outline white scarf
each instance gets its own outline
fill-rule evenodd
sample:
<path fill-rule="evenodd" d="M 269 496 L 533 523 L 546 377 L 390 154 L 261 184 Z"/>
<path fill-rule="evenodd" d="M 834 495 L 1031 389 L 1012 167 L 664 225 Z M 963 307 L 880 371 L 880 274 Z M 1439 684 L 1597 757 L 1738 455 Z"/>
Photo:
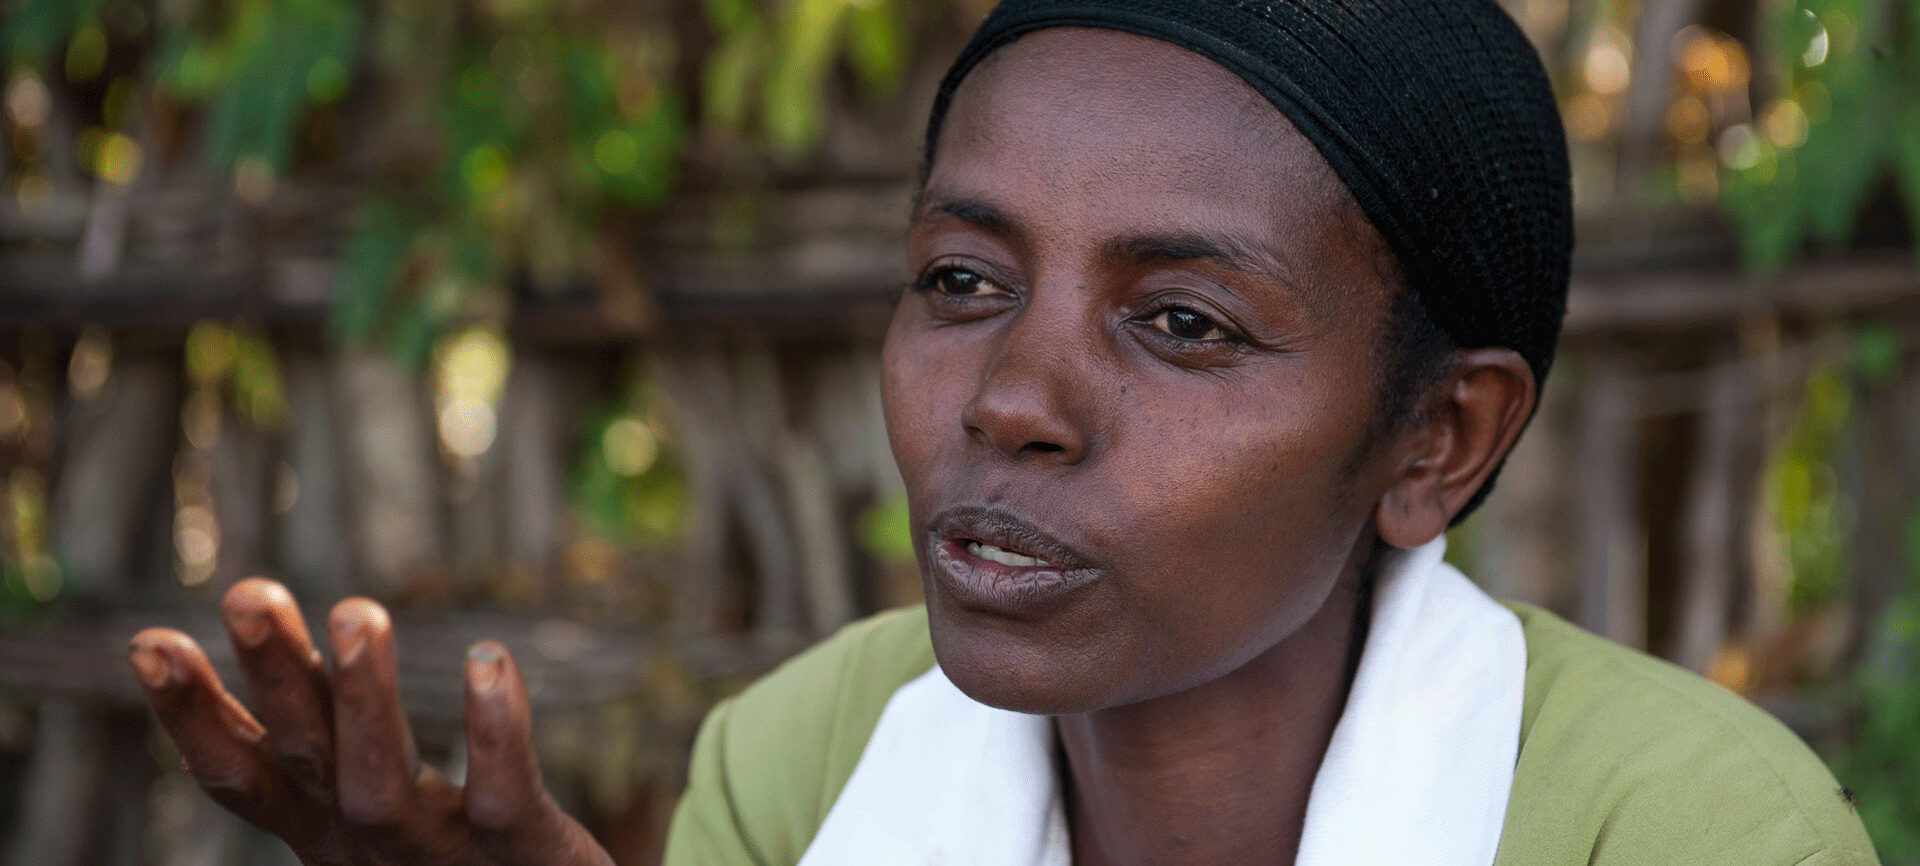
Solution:
<path fill-rule="evenodd" d="M 1350 864 L 1414 864 L 1418 866 L 1489 866 L 1496 855 L 1518 751 L 1525 667 L 1525 644 L 1519 620 L 1442 560 L 1444 537 L 1417 549 L 1389 553 L 1377 583 L 1370 631 L 1349 696 L 1312 789 L 1295 866 Z M 987 707 L 959 692 L 937 665 L 893 694 L 851 776 L 799 866 L 978 864 L 982 866 L 1071 866 L 1069 841 L 1049 719 Z"/>

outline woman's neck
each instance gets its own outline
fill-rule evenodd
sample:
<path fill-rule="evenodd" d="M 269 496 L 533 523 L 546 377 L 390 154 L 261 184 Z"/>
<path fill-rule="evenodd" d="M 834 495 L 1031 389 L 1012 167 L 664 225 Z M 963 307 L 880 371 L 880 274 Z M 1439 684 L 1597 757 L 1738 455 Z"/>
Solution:
<path fill-rule="evenodd" d="M 1064 760 L 1067 810 L 1076 866 L 1129 866 L 1139 864 L 1293 863 L 1313 782 L 1341 714 L 1366 632 L 1371 580 L 1356 579 L 1371 570 L 1374 557 L 1368 556 L 1338 585 L 1320 611 L 1296 632 L 1228 675 L 1183 692 L 1127 706 L 1054 718 Z"/>

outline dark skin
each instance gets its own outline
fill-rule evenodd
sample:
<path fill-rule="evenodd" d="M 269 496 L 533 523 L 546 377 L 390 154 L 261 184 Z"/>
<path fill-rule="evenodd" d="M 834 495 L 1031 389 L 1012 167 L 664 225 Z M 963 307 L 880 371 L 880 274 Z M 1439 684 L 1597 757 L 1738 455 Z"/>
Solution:
<path fill-rule="evenodd" d="M 1064 763 L 1076 864 L 1292 862 L 1314 776 L 1345 700 L 1363 582 L 1382 546 L 1413 547 L 1435 538 L 1491 472 L 1531 413 L 1535 384 L 1518 353 L 1499 348 L 1460 350 L 1410 420 L 1374 437 L 1391 280 L 1383 245 L 1319 154 L 1258 93 L 1214 63 L 1165 43 L 1110 31 L 1064 28 L 1033 33 L 989 58 L 960 88 L 912 226 L 909 253 L 918 287 L 902 298 L 886 342 L 883 393 L 891 443 L 906 480 L 936 653 L 950 679 L 985 704 L 1054 716 Z M 541 787 L 524 684 L 504 647 L 479 643 L 467 660 L 468 779 L 462 788 L 420 765 L 398 698 L 390 619 L 366 599 L 341 601 L 330 618 L 333 664 L 323 664 L 284 588 L 253 579 L 230 590 L 222 606 L 258 715 L 227 693 L 189 637 L 155 628 L 135 636 L 129 659 L 193 773 L 218 801 L 286 840 L 307 864 L 606 864 L 612 861 Z M 1010 554 L 1053 558 L 976 593 L 950 574 L 987 573 L 965 544 L 997 532 Z M 953 514 L 991 514 L 995 523 L 954 522 Z"/>
<path fill-rule="evenodd" d="M 531 712 L 525 687 L 512 655 L 497 643 L 482 640 L 469 651 L 465 668 L 465 727 L 469 769 L 464 787 L 421 764 L 399 698 L 391 619 L 379 605 L 363 597 L 341 601 L 328 620 L 332 666 L 322 663 L 291 595 L 276 582 L 251 578 L 236 584 L 222 600 L 222 614 L 254 700 L 254 714 L 226 691 L 193 639 L 173 629 L 148 628 L 133 638 L 128 656 L 151 704 L 181 751 L 189 771 L 215 800 L 254 824 L 282 838 L 308 866 L 397 866 L 415 864 L 610 866 L 614 862 L 578 823 L 562 812 L 544 790 L 531 736 Z"/>
<path fill-rule="evenodd" d="M 911 231 L 910 260 L 920 281 L 898 308 L 886 347 L 884 391 L 892 445 L 909 489 L 936 653 L 946 674 L 968 695 L 998 707 L 1053 715 L 1068 768 L 1069 820 L 1077 864 L 1292 862 L 1313 778 L 1344 704 L 1360 581 L 1379 544 L 1414 547 L 1440 534 L 1510 445 L 1532 407 L 1532 374 L 1511 349 L 1466 350 L 1425 400 L 1422 422 L 1373 438 L 1391 286 L 1379 264 L 1384 246 L 1320 155 L 1275 108 L 1230 71 L 1170 44 L 1118 32 L 1060 28 L 1031 33 L 976 68 L 955 96 Z M 1095 575 L 1042 605 L 984 603 L 943 576 L 939 551 L 955 539 L 937 517 L 957 507 L 998 508 L 1054 538 Z"/>

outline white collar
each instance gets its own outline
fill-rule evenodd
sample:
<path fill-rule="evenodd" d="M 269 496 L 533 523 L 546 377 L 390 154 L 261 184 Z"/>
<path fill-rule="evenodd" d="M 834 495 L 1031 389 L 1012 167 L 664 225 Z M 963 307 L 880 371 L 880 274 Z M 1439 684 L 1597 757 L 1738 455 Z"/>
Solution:
<path fill-rule="evenodd" d="M 1347 702 L 1313 786 L 1295 866 L 1392 863 L 1428 866 L 1489 866 L 1497 850 L 1518 751 L 1525 668 L 1525 642 L 1518 619 L 1442 560 L 1444 537 L 1416 549 L 1391 552 L 1378 578 L 1369 635 Z M 894 693 L 851 776 L 799 866 L 986 864 L 990 866 L 1071 866 L 1069 843 L 1049 719 L 987 707 L 961 693 L 937 666 Z"/>

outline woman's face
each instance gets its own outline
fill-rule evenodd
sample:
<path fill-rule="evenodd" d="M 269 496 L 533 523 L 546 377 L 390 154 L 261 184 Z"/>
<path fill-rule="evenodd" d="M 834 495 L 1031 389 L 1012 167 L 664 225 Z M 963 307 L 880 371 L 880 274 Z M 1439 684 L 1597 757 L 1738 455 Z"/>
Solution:
<path fill-rule="evenodd" d="M 907 486 L 935 648 L 946 674 L 976 700 L 1010 709 L 1058 714 L 1091 711 L 1179 692 L 1233 671 L 1308 623 L 1371 546 L 1370 514 L 1392 475 L 1364 444 L 1375 423 L 1389 293 L 1379 265 L 1380 242 L 1318 152 L 1256 91 L 1213 62 L 1163 42 L 1111 31 L 1065 28 L 1038 31 L 990 56 L 961 86 L 947 118 L 908 247 L 916 283 L 899 304 L 885 346 L 884 402 L 892 446 Z"/>

